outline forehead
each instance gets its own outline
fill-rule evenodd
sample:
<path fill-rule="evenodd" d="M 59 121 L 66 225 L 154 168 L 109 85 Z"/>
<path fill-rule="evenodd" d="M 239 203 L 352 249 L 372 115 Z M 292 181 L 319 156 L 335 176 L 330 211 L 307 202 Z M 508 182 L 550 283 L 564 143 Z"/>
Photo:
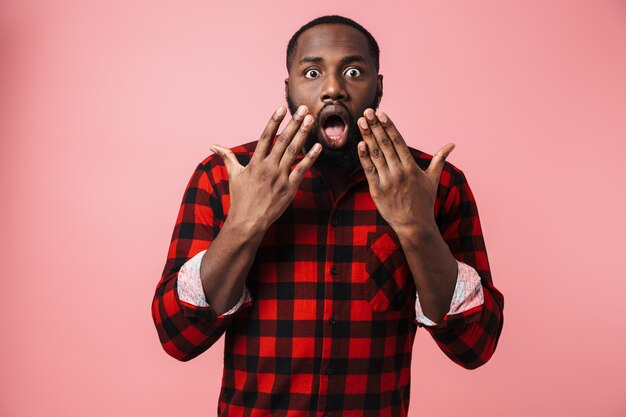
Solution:
<path fill-rule="evenodd" d="M 323 57 L 326 60 L 339 59 L 343 56 L 352 55 L 361 55 L 368 59 L 373 66 L 373 60 L 370 53 L 366 36 L 355 28 L 344 24 L 320 24 L 308 29 L 302 33 L 298 39 L 297 44 L 294 62 L 297 64 L 302 57 L 309 56 Z"/>

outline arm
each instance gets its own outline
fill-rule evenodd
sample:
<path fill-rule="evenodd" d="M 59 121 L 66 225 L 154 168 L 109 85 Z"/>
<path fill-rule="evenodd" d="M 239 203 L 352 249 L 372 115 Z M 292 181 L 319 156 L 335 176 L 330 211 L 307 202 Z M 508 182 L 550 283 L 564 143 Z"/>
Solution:
<path fill-rule="evenodd" d="M 446 315 L 438 325 L 425 327 L 443 352 L 456 363 L 468 369 L 473 369 L 487 362 L 495 351 L 503 326 L 503 313 L 504 299 L 502 294 L 493 284 L 476 203 L 471 190 L 463 173 L 459 171 L 452 176 L 449 192 L 439 208 L 437 223 L 442 236 L 456 259 L 472 267 L 480 276 L 482 289 L 483 303 L 464 311 Z"/>
<path fill-rule="evenodd" d="M 165 267 L 160 281 L 157 286 L 152 304 L 152 315 L 163 349 L 171 356 L 182 361 L 187 361 L 199 355 L 213 345 L 228 327 L 234 316 L 221 314 L 209 305 L 203 306 L 196 305 L 180 298 L 178 288 L 178 276 L 182 266 L 192 259 L 198 250 L 208 253 L 210 248 L 221 240 L 227 241 L 228 228 L 219 229 L 224 223 L 223 210 L 219 193 L 215 189 L 214 182 L 209 179 L 208 168 L 201 164 L 195 170 L 186 188 L 171 242 Z M 230 254 L 214 251 L 216 258 Z M 230 282 L 236 283 L 240 277 L 232 276 Z M 252 301 L 248 301 L 242 308 L 250 306 Z M 230 291 L 236 290 L 232 283 Z"/>
<path fill-rule="evenodd" d="M 487 362 L 494 353 L 502 325 L 502 296 L 491 282 L 488 262 L 477 210 L 473 195 L 462 172 L 457 170 L 452 176 L 452 183 L 444 203 L 440 205 L 436 232 L 420 231 L 402 232 L 398 234 L 418 290 L 417 300 L 428 297 L 431 308 L 440 311 L 444 302 L 446 314 L 431 321 L 427 313 L 423 318 L 416 314 L 416 323 L 425 327 L 445 354 L 456 363 L 468 369 L 473 369 Z M 455 302 L 467 282 L 458 278 L 463 276 L 471 281 L 465 299 L 462 303 Z M 455 267 L 453 274 L 449 266 L 450 257 Z M 420 303 L 416 300 L 416 312 Z M 450 281 L 454 292 L 450 291 Z"/>
<path fill-rule="evenodd" d="M 441 321 L 438 325 L 426 327 L 442 350 L 454 361 L 465 368 L 476 368 L 489 360 L 495 350 L 503 324 L 503 296 L 492 284 L 476 203 L 463 173 L 449 164 L 444 172 L 445 159 L 455 146 L 449 143 L 436 152 L 426 170 L 418 166 L 402 136 L 385 113 L 366 109 L 362 118 L 357 122 L 364 141 L 358 144 L 359 157 L 369 184 L 370 193 L 381 215 L 397 233 L 415 282 L 419 298 L 427 316 L 435 322 Z M 473 267 L 480 276 L 484 302 L 465 311 L 448 314 L 457 280 L 458 268 L 458 260 Z M 445 199 L 443 205 L 435 205 L 439 197 Z M 440 190 L 447 191 L 447 195 L 439 196 Z M 439 207 L 434 219 L 434 207 Z"/>
<path fill-rule="evenodd" d="M 249 271 L 265 232 L 285 210 L 292 200 L 306 171 L 312 166 L 322 147 L 315 145 L 291 171 L 298 150 L 304 143 L 313 120 L 303 105 L 272 146 L 272 140 L 286 112 L 284 107 L 278 108 L 268 123 L 246 167 L 242 166 L 232 151 L 219 145 L 211 147 L 224 163 L 212 157 L 198 166 L 187 186 L 172 238 L 166 264 L 152 302 L 152 314 L 163 349 L 176 359 L 187 361 L 201 354 L 217 341 L 239 311 L 252 305 L 248 299 L 236 313 L 226 315 L 240 297 Z M 177 287 L 180 269 L 195 255 L 205 249 L 199 271 L 207 305 L 195 305 L 180 299 Z"/>

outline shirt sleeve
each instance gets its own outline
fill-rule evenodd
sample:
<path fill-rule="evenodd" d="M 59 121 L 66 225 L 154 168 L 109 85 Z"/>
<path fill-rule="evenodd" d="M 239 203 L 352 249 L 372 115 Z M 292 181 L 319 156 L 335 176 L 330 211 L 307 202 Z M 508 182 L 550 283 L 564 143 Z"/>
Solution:
<path fill-rule="evenodd" d="M 199 307 L 209 307 L 202 285 L 200 270 L 201 263 L 206 250 L 203 250 L 186 262 L 181 268 L 178 275 L 178 284 L 177 289 L 180 300 Z M 244 289 L 238 302 L 229 310 L 222 315 L 224 316 L 234 314 L 243 304 L 251 299 L 250 293 L 248 288 L 244 283 Z"/>
<path fill-rule="evenodd" d="M 185 297 L 181 299 L 180 292 L 185 293 L 185 289 L 179 290 L 180 269 L 192 258 L 208 248 L 218 234 L 225 220 L 224 210 L 219 186 L 227 189 L 227 172 L 220 158 L 209 157 L 205 162 L 198 165 L 192 175 L 185 189 L 170 243 L 166 261 L 160 280 L 157 285 L 151 306 L 152 317 L 163 349 L 171 356 L 182 361 L 187 361 L 196 357 L 212 346 L 226 330 L 230 324 L 241 312 L 253 303 L 249 297 L 234 313 L 217 315 L 210 305 L 195 304 Z"/>
<path fill-rule="evenodd" d="M 502 294 L 493 284 L 487 253 L 475 199 L 464 173 L 446 162 L 447 169 L 442 170 L 436 204 L 437 224 L 442 235 L 455 259 L 473 268 L 480 278 L 483 302 L 448 312 L 440 323 L 426 326 L 415 319 L 417 325 L 426 329 L 443 352 L 454 362 L 467 369 L 474 369 L 486 363 L 494 354 L 503 326 L 504 318 L 503 314 L 504 298 Z M 447 188 L 445 192 L 440 191 Z"/>
<path fill-rule="evenodd" d="M 457 260 L 458 268 L 457 280 L 448 315 L 463 313 L 475 307 L 483 304 L 484 300 L 483 291 L 480 277 L 473 267 Z M 425 326 L 436 326 L 437 324 L 424 315 L 421 306 L 419 298 L 419 294 L 416 293 L 416 317 L 417 321 Z"/>

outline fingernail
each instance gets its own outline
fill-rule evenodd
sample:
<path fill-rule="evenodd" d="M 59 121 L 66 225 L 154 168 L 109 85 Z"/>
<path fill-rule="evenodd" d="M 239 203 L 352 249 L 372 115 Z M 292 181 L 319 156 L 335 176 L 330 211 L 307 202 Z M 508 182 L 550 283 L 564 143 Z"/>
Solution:
<path fill-rule="evenodd" d="M 304 106 L 300 106 L 297 111 L 297 115 L 302 116 L 307 113 L 307 108 Z"/>
<path fill-rule="evenodd" d="M 374 120 L 375 114 L 374 116 L 374 112 L 370 109 L 367 109 L 364 113 L 367 119 L 370 120 Z"/>
<path fill-rule="evenodd" d="M 361 117 L 358 121 L 359 126 L 363 129 L 366 130 L 368 129 L 368 124 L 366 120 L 362 118 Z"/>
<path fill-rule="evenodd" d="M 310 115 L 306 115 L 303 121 L 303 126 L 307 127 L 312 123 L 313 119 L 314 118 Z"/>
<path fill-rule="evenodd" d="M 314 144 L 314 145 L 312 149 L 314 153 L 316 153 L 320 151 L 321 149 L 321 145 L 318 143 Z"/>
<path fill-rule="evenodd" d="M 387 116 L 382 112 L 376 112 L 377 116 L 381 122 L 386 123 L 388 120 Z"/>
<path fill-rule="evenodd" d="M 286 112 L 286 111 L 285 107 L 281 106 L 275 111 L 273 119 L 274 118 L 275 121 L 280 121 L 280 120 L 284 115 Z"/>

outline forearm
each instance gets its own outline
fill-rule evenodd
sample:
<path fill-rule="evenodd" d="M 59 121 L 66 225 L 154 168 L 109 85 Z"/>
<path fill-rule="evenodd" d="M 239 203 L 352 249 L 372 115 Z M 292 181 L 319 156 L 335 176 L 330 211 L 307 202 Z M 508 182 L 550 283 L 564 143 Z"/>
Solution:
<path fill-rule="evenodd" d="M 456 284 L 458 272 L 458 265 L 448 246 L 436 226 L 416 229 L 399 230 L 397 233 L 415 283 L 424 315 L 435 322 L 440 322 L 448 311 L 449 311 Z"/>
<path fill-rule="evenodd" d="M 200 269 L 202 284 L 206 299 L 216 314 L 220 315 L 232 308 L 241 297 L 245 282 L 259 246 L 265 233 L 265 229 L 248 227 L 238 222 L 229 222 L 228 217 L 220 232 L 204 254 Z"/>

